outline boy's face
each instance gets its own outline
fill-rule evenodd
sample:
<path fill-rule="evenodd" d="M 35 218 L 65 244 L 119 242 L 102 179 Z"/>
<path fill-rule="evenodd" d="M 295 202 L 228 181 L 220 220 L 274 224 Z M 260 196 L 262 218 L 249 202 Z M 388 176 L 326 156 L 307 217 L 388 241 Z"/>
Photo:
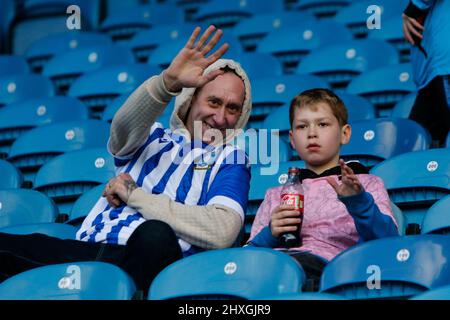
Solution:
<path fill-rule="evenodd" d="M 290 141 L 293 148 L 295 148 L 302 160 L 304 160 L 307 168 L 318 174 L 337 165 L 339 160 L 340 145 L 348 143 L 351 135 L 351 129 L 348 124 L 341 127 L 338 120 L 334 115 L 329 105 L 325 103 L 321 102 L 312 107 L 306 106 L 295 109 L 294 119 L 290 133 Z"/>

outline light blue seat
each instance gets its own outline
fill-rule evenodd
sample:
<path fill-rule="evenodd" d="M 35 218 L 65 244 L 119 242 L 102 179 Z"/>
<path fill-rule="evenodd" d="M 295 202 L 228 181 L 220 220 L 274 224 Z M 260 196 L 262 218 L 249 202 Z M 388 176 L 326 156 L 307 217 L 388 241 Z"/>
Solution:
<path fill-rule="evenodd" d="M 74 202 L 84 193 L 96 186 L 107 182 L 115 176 L 114 158 L 106 151 L 105 147 L 99 148 L 92 148 L 70 152 L 64 154 L 54 158 L 47 163 L 43 165 L 37 173 L 34 184 L 34 189 L 43 193 L 54 200 L 58 206 L 60 214 L 67 215 L 70 213 Z"/>
<path fill-rule="evenodd" d="M 283 72 L 282 66 L 280 62 L 276 58 L 271 55 L 263 53 L 253 52 L 248 52 L 240 55 L 237 60 L 241 65 L 244 69 L 249 77 L 251 84 L 255 79 L 267 77 L 282 76 Z"/>
<path fill-rule="evenodd" d="M 95 32 L 89 32 L 85 31 L 79 32 L 72 31 L 70 32 L 62 32 L 57 34 L 53 34 L 40 39 L 32 43 L 26 51 L 25 56 L 33 72 L 41 72 L 46 64 L 54 55 L 81 48 L 99 45 L 111 44 L 112 40 L 107 35 Z"/>
<path fill-rule="evenodd" d="M 377 116 L 390 116 L 393 106 L 408 94 L 417 90 L 413 80 L 412 68 L 410 64 L 399 64 L 380 68 L 363 73 L 352 80 L 349 84 L 346 91 L 349 93 L 364 96 L 377 108 Z"/>
<path fill-rule="evenodd" d="M 330 17 L 335 16 L 337 12 L 351 4 L 351 0 L 303 0 L 298 3 L 294 8 L 301 12 L 306 12 L 314 15 L 318 18 Z"/>
<path fill-rule="evenodd" d="M 75 240 L 78 229 L 74 226 L 60 223 L 48 222 L 42 223 L 36 223 L 15 225 L 7 227 L 0 228 L 0 232 L 5 233 L 19 235 L 27 235 L 35 233 L 42 234 L 53 237 L 65 240 Z"/>
<path fill-rule="evenodd" d="M 13 142 L 21 135 L 26 132 L 35 127 L 54 123 L 75 120 L 84 120 L 88 119 L 88 112 L 86 107 L 78 99 L 67 97 L 54 96 L 54 97 L 31 99 L 25 100 L 21 102 L 11 104 L 6 107 L 0 109 L 0 153 L 7 155 Z"/>
<path fill-rule="evenodd" d="M 36 223 L 41 223 L 54 222 L 58 213 L 57 208 L 51 199 L 39 192 L 27 189 L 7 189 L 3 190 L 0 190 L 0 228 L 18 225 Z"/>
<path fill-rule="evenodd" d="M 405 218 L 402 211 L 395 203 L 391 201 L 390 203 L 395 220 L 397 222 L 398 230 L 399 235 L 402 236 L 406 235 L 407 227 L 406 223 Z"/>
<path fill-rule="evenodd" d="M 298 67 L 296 73 L 303 74 L 313 74 L 319 76 L 325 80 L 335 88 L 339 88 L 346 87 L 350 81 L 358 75 L 367 71 L 394 64 L 399 62 L 398 54 L 395 48 L 390 44 L 384 41 L 371 39 L 372 40 L 352 40 L 333 45 L 328 45 L 314 50 L 304 58 Z"/>
<path fill-rule="evenodd" d="M 393 117 L 402 118 L 409 118 L 412 108 L 415 102 L 417 96 L 417 92 L 414 92 L 409 94 L 404 97 L 398 102 L 397 102 L 393 108 L 391 116 Z"/>
<path fill-rule="evenodd" d="M 54 96 L 54 90 L 52 82 L 47 78 L 43 76 L 34 74 L 15 74 L 6 76 L 0 77 L 0 107 L 12 103 L 22 101 L 27 99 Z"/>
<path fill-rule="evenodd" d="M 285 75 L 283 76 L 274 76 L 254 79 L 252 82 L 252 90 L 253 94 L 252 99 L 253 107 L 250 119 L 250 123 L 251 127 L 257 129 L 261 127 L 262 122 L 266 116 L 278 109 L 281 106 L 285 104 L 289 104 L 294 97 L 305 90 L 315 88 L 327 88 L 329 87 L 327 83 L 318 77 L 310 75 Z"/>
<path fill-rule="evenodd" d="M 23 178 L 21 172 L 15 167 L 10 163 L 8 161 L 2 160 L 0 158 L 0 176 L 2 177 L 0 180 L 0 189 L 8 189 L 12 188 L 13 189 L 20 188 L 22 184 L 23 180 Z"/>
<path fill-rule="evenodd" d="M 367 36 L 367 34 L 371 34 L 375 29 L 368 29 L 367 24 L 368 19 L 374 12 L 367 13 L 367 9 L 372 5 L 377 5 L 381 11 L 381 29 L 384 33 L 385 23 L 386 20 L 392 17 L 397 17 L 401 19 L 401 14 L 408 4 L 408 0 L 400 0 L 396 1 L 384 0 L 373 1 L 367 0 L 365 1 L 360 1 L 354 2 L 349 6 L 340 10 L 334 18 L 338 22 L 346 25 L 356 38 L 362 38 Z"/>
<path fill-rule="evenodd" d="M 258 299 L 265 296 L 300 292 L 305 280 L 305 275 L 300 265 L 288 255 L 272 249 L 246 247 L 206 251 L 190 256 L 171 264 L 157 275 L 150 287 L 148 298 L 152 300 L 185 299 Z"/>
<path fill-rule="evenodd" d="M 392 237 L 370 241 L 350 248 L 340 254 L 327 264 L 323 272 L 321 279 L 320 291 L 326 293 L 337 294 L 349 299 L 395 299 L 408 298 L 418 294 L 450 283 L 449 259 L 450 255 L 450 237 L 438 235 L 422 235 L 418 236 Z"/>
<path fill-rule="evenodd" d="M 77 79 L 72 85 L 67 95 L 80 99 L 90 110 L 91 117 L 100 119 L 104 109 L 113 99 L 122 94 L 130 93 L 139 86 L 151 76 L 160 73 L 160 69 L 156 67 L 145 64 L 123 64 L 114 66 L 110 66 L 102 69 L 87 73 Z"/>
<path fill-rule="evenodd" d="M 85 262 L 74 262 L 70 263 L 49 265 L 29 270 L 11 277 L 0 284 L 0 299 L 5 300 L 131 300 L 136 291 L 136 287 L 132 279 L 125 271 L 114 265 L 102 262 L 87 261 Z"/>
<path fill-rule="evenodd" d="M 341 296 L 337 295 L 315 292 L 301 292 L 303 293 L 284 294 L 267 297 L 264 297 L 260 300 L 310 300 L 314 301 L 331 300 L 347 300 Z"/>
<path fill-rule="evenodd" d="M 414 121 L 408 119 L 392 118 L 379 118 L 375 119 L 357 121 L 350 124 L 352 128 L 352 135 L 349 143 L 342 146 L 340 154 L 344 160 L 357 160 L 367 167 L 372 167 L 382 161 L 403 153 L 428 149 L 431 141 L 429 133 L 421 126 Z"/>
<path fill-rule="evenodd" d="M 75 20 L 73 14 L 78 12 L 69 7 L 75 5 L 79 7 L 78 14 L 81 16 L 80 25 L 81 30 L 85 31 L 96 30 L 97 28 L 100 16 L 100 0 L 24 0 L 22 10 L 20 10 L 20 18 L 15 21 L 13 32 L 13 52 L 20 55 L 24 54 L 29 46 L 33 43 L 49 35 L 64 32 L 69 33 L 79 31 L 70 28 L 76 27 L 72 24 Z"/>
<path fill-rule="evenodd" d="M 19 56 L 13 55 L 0 54 L 0 77 L 7 75 L 29 73 L 29 69 L 28 65 L 26 61 L 23 57 Z"/>
<path fill-rule="evenodd" d="M 145 63 L 148 61 L 151 54 L 156 48 L 162 44 L 177 40 L 178 39 L 188 39 L 188 38 L 195 28 L 195 25 L 186 23 L 184 24 L 171 24 L 157 25 L 151 28 L 140 31 L 127 42 L 126 46 L 132 50 L 137 61 Z"/>
<path fill-rule="evenodd" d="M 109 136 L 109 123 L 97 120 L 82 120 L 80 121 L 71 121 L 47 125 L 35 128 L 21 135 L 13 144 L 10 151 L 8 161 L 21 170 L 26 181 L 34 181 L 34 176 L 40 167 L 56 156 L 66 152 L 95 147 L 105 147 Z"/>
<path fill-rule="evenodd" d="M 244 19 L 245 19 L 257 14 L 266 13 L 283 10 L 283 1 L 279 0 L 248 0 L 244 1 L 238 0 L 229 0 L 225 2 L 220 0 L 212 0 L 200 7 L 195 16 L 195 21 L 205 24 L 212 24 L 219 28 L 231 28 Z"/>
<path fill-rule="evenodd" d="M 315 20 L 314 16 L 305 13 L 301 13 L 293 11 L 278 11 L 267 13 L 254 15 L 254 16 L 242 20 L 233 27 L 233 33 L 240 41 L 243 48 L 247 51 L 254 51 L 262 40 L 266 37 L 269 32 L 282 28 L 297 27 L 306 20 Z"/>
<path fill-rule="evenodd" d="M 425 292 L 415 296 L 410 299 L 411 300 L 450 300 L 450 285 L 446 285 L 432 290 L 429 290 Z"/>
<path fill-rule="evenodd" d="M 94 206 L 101 197 L 104 190 L 107 184 L 103 183 L 85 192 L 74 202 L 71 210 L 69 216 L 68 214 L 68 219 L 67 223 L 78 227 L 81 226 L 84 219 L 89 213 Z"/>
<path fill-rule="evenodd" d="M 310 20 L 305 20 L 297 27 L 292 27 L 280 28 L 272 31 L 258 44 L 257 52 L 269 53 L 277 57 L 283 63 L 284 73 L 294 73 L 298 65 L 308 53 L 312 50 L 320 47 L 351 40 L 352 36 L 350 32 L 344 26 L 332 20 L 322 20 L 318 21 Z"/>
<path fill-rule="evenodd" d="M 433 205 L 429 208 L 425 214 L 422 224 L 421 233 L 424 234 L 450 234 L 450 195 L 447 196 L 439 200 Z"/>
<path fill-rule="evenodd" d="M 398 205 L 402 210 L 408 224 L 415 223 L 421 225 L 423 217 L 428 208 L 437 201 L 450 193 L 450 163 L 448 160 L 450 157 L 450 149 L 445 148 L 405 153 L 384 161 L 371 169 L 371 173 L 378 176 L 383 179 L 386 188 L 392 201 Z"/>
<path fill-rule="evenodd" d="M 104 33 L 106 33 L 111 36 L 114 41 L 126 41 L 133 37 L 137 32 L 163 24 L 172 24 L 184 22 L 184 13 L 180 8 L 170 3 L 165 4 L 154 4 L 138 6 L 124 9 L 120 11 L 112 13 L 105 18 L 101 25 L 100 30 Z"/>
<path fill-rule="evenodd" d="M 105 67 L 116 65 L 125 64 L 134 62 L 134 58 L 130 50 L 122 46 L 109 44 L 107 45 L 101 45 L 83 48 L 56 55 L 48 62 L 43 71 L 43 74 L 52 80 L 60 95 L 66 94 L 70 87 L 75 81 L 79 77 L 85 73 L 95 71 Z"/>

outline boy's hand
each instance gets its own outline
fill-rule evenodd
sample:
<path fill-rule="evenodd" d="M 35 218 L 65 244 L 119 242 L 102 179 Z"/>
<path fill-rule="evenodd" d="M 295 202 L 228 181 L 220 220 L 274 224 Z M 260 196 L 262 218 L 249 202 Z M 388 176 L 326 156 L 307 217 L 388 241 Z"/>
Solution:
<path fill-rule="evenodd" d="M 358 178 L 350 167 L 346 165 L 343 159 L 340 159 L 339 162 L 341 169 L 342 179 L 340 184 L 334 179 L 331 177 L 327 177 L 326 179 L 336 192 L 340 196 L 350 196 L 358 194 L 364 190 L 364 189 Z"/>
<path fill-rule="evenodd" d="M 163 73 L 164 80 L 167 90 L 173 92 L 177 92 L 186 87 L 190 88 L 195 87 L 200 87 L 217 77 L 218 75 L 223 74 L 223 70 L 217 70 L 212 72 L 207 75 L 203 75 L 204 70 L 210 65 L 219 59 L 227 50 L 229 46 L 226 42 L 216 51 L 207 58 L 205 57 L 214 47 L 220 39 L 222 35 L 222 31 L 220 29 L 215 32 L 210 41 L 206 42 L 216 29 L 214 26 L 209 26 L 196 44 L 195 42 L 201 31 L 200 27 L 196 27 L 185 46 L 173 60 L 168 68 Z"/>
<path fill-rule="evenodd" d="M 110 180 L 107 185 L 103 192 L 102 196 L 106 198 L 110 206 L 115 208 L 120 206 L 122 202 L 127 203 L 130 196 L 133 191 L 138 187 L 132 177 L 127 173 L 121 173 L 120 175 Z"/>
<path fill-rule="evenodd" d="M 292 206 L 281 205 L 276 207 L 275 207 L 272 213 L 271 218 L 271 225 L 270 223 L 271 232 L 274 237 L 278 237 L 282 234 L 288 232 L 293 232 L 297 230 L 297 226 L 296 225 L 300 224 L 301 220 L 299 217 L 300 213 L 298 211 L 294 211 L 294 207 Z"/>

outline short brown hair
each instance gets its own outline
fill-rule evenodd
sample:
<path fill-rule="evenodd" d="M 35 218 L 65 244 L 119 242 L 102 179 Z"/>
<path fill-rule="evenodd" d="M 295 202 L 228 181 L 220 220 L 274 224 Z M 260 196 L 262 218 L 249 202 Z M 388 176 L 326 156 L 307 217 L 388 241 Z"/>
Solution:
<path fill-rule="evenodd" d="M 333 114 L 337 119 L 341 127 L 348 123 L 348 113 L 347 109 L 341 99 L 335 94 L 330 90 L 321 88 L 317 88 L 304 91 L 298 95 L 291 101 L 289 113 L 291 127 L 292 127 L 296 108 L 300 108 L 306 106 L 313 106 L 321 102 L 325 103 L 329 105 L 331 109 Z"/>

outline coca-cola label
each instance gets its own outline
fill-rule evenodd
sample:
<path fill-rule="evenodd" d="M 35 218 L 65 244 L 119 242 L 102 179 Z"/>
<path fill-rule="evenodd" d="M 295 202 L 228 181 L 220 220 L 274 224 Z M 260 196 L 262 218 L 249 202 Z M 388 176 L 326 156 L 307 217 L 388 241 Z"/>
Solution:
<path fill-rule="evenodd" d="M 294 207 L 294 210 L 303 213 L 304 207 L 304 195 L 300 194 L 282 194 L 281 197 L 281 204 Z"/>

